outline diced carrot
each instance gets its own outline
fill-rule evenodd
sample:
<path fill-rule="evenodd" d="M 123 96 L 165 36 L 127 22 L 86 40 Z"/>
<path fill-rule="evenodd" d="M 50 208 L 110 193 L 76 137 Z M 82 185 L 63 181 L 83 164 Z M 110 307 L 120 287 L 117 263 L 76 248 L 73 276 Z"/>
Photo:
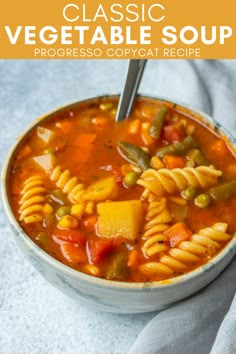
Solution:
<path fill-rule="evenodd" d="M 26 146 L 22 148 L 19 152 L 17 156 L 17 160 L 18 160 L 27 156 L 31 153 L 32 149 L 29 145 L 26 145 Z"/>
<path fill-rule="evenodd" d="M 62 132 L 66 134 L 70 133 L 73 129 L 73 123 L 69 121 L 65 120 L 64 121 L 60 121 L 55 124 L 56 127 Z"/>
<path fill-rule="evenodd" d="M 91 156 L 94 145 L 94 143 L 96 139 L 96 134 L 79 134 L 77 138 L 76 139 L 75 144 L 77 147 L 77 149 L 76 156 L 79 162 L 87 162 Z"/>
<path fill-rule="evenodd" d="M 109 119 L 105 116 L 97 116 L 93 118 L 92 121 L 93 124 L 99 127 L 106 127 L 108 125 L 109 121 Z"/>
<path fill-rule="evenodd" d="M 163 158 L 163 160 L 167 169 L 182 168 L 184 168 L 186 165 L 185 159 L 182 157 L 169 155 L 165 155 Z"/>
<path fill-rule="evenodd" d="M 226 144 L 223 139 L 219 139 L 215 142 L 214 142 L 212 146 L 211 147 L 211 148 L 218 156 L 223 157 L 225 156 L 228 151 L 228 149 Z"/>
<path fill-rule="evenodd" d="M 96 223 L 97 223 L 97 216 L 95 215 L 90 215 L 92 216 L 88 216 L 82 219 L 84 220 L 81 221 L 84 226 L 85 226 L 88 231 L 94 231 Z"/>
<path fill-rule="evenodd" d="M 171 247 L 175 247 L 179 245 L 182 241 L 188 240 L 191 236 L 192 235 L 192 231 L 188 228 L 186 224 L 182 222 L 178 222 L 162 233 L 170 238 L 170 245 Z"/>
<path fill-rule="evenodd" d="M 181 127 L 178 126 L 173 124 L 174 125 L 167 125 L 163 127 L 163 139 L 168 142 L 171 143 L 175 142 L 175 141 L 179 142 L 183 140 L 184 136 L 182 130 L 181 131 Z"/>
<path fill-rule="evenodd" d="M 87 261 L 87 256 L 85 247 L 80 245 L 76 243 L 66 242 L 62 242 L 61 245 L 61 252 L 68 262 L 73 263 L 80 263 L 85 261 L 86 259 Z"/>
<path fill-rule="evenodd" d="M 145 145 L 149 146 L 150 145 L 154 144 L 156 141 L 156 140 L 152 138 L 149 134 L 150 122 L 144 122 L 143 124 L 142 122 L 141 129 L 141 137 Z"/>
<path fill-rule="evenodd" d="M 128 254 L 128 258 L 127 263 L 128 267 L 135 268 L 139 265 L 140 259 L 140 255 L 138 251 L 137 250 L 133 250 Z"/>
<path fill-rule="evenodd" d="M 134 135 L 139 133 L 140 129 L 140 125 L 141 123 L 139 119 L 136 119 L 132 121 L 129 124 L 128 129 L 128 133 L 133 134 L 134 134 Z"/>
<path fill-rule="evenodd" d="M 113 240 L 89 240 L 87 243 L 88 258 L 89 258 L 90 263 L 95 264 L 97 264 L 101 262 L 105 257 L 107 255 L 112 251 L 113 247 Z"/>
<path fill-rule="evenodd" d="M 86 241 L 86 238 L 84 234 L 83 234 L 78 230 L 73 229 L 75 230 L 69 229 L 71 230 L 63 229 L 56 229 L 53 233 L 53 238 L 56 242 L 59 241 L 72 242 L 76 243 L 80 245 L 85 245 Z"/>

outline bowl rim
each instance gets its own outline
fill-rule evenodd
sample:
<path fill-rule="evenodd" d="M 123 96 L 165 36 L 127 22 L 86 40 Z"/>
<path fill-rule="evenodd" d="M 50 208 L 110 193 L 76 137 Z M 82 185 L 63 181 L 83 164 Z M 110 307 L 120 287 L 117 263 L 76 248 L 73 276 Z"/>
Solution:
<path fill-rule="evenodd" d="M 127 290 L 131 292 L 135 291 L 152 290 L 156 290 L 162 288 L 170 288 L 178 284 L 183 284 L 199 276 L 206 271 L 210 270 L 226 257 L 226 255 L 232 252 L 236 249 L 236 236 L 234 235 L 229 243 L 214 257 L 206 263 L 187 273 L 167 280 L 150 282 L 123 282 L 104 279 L 92 276 L 74 269 L 64 264 L 51 256 L 38 246 L 25 232 L 16 219 L 11 209 L 7 193 L 7 177 L 12 156 L 17 148 L 28 133 L 41 122 L 50 118 L 57 114 L 73 108 L 80 104 L 86 103 L 90 101 L 108 98 L 117 98 L 120 96 L 115 94 L 113 95 L 104 95 L 87 98 L 65 105 L 54 110 L 33 121 L 17 139 L 10 149 L 3 163 L 1 174 L 1 196 L 3 208 L 10 224 L 14 230 L 14 238 L 18 236 L 21 240 L 31 252 L 35 253 L 37 257 L 58 271 L 70 276 L 70 277 L 88 284 L 93 284 L 101 288 L 108 288 L 111 290 Z M 139 94 L 139 98 L 163 101 L 170 104 L 175 104 L 180 108 L 187 109 L 192 113 L 197 115 L 209 126 L 225 139 L 232 149 L 236 150 L 236 141 L 229 131 L 213 118 L 207 114 L 185 103 L 159 96 L 155 97 L 147 95 Z"/>

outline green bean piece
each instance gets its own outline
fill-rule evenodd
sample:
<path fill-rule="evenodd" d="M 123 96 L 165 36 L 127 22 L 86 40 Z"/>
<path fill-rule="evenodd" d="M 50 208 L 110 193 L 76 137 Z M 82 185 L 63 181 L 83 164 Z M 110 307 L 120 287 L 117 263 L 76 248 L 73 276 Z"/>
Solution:
<path fill-rule="evenodd" d="M 194 161 L 197 165 L 202 166 L 209 166 L 210 164 L 210 163 L 207 159 L 201 152 L 199 149 L 193 149 L 189 151 L 187 155 L 187 159 L 190 160 Z"/>
<path fill-rule="evenodd" d="M 66 197 L 62 191 L 59 189 L 57 189 L 53 191 L 50 196 L 51 196 L 52 200 L 61 205 L 64 205 L 68 203 L 68 201 Z"/>
<path fill-rule="evenodd" d="M 177 142 L 163 147 L 157 150 L 156 155 L 156 156 L 161 158 L 165 156 L 166 155 L 183 156 L 187 151 L 196 147 L 196 143 L 194 139 L 190 136 L 186 136 L 182 142 Z"/>
<path fill-rule="evenodd" d="M 66 215 L 70 215 L 71 209 L 71 208 L 66 206 L 62 206 L 58 208 L 56 212 L 56 214 L 59 218 L 64 216 Z"/>
<path fill-rule="evenodd" d="M 134 172 L 130 172 L 126 174 L 124 178 L 124 180 L 125 184 L 129 187 L 131 187 L 135 186 L 138 178 L 138 174 Z"/>
<path fill-rule="evenodd" d="M 209 206 L 211 202 L 211 198 L 209 194 L 199 194 L 195 199 L 194 201 L 195 205 L 201 208 L 205 208 Z"/>
<path fill-rule="evenodd" d="M 223 201 L 229 199 L 234 196 L 236 195 L 236 181 L 232 181 L 212 188 L 208 191 L 214 200 L 219 201 Z"/>
<path fill-rule="evenodd" d="M 166 107 L 161 107 L 159 111 L 156 114 L 154 118 L 151 123 L 149 130 L 149 134 L 152 138 L 157 139 L 160 137 L 162 129 L 166 116 L 168 112 L 168 108 Z"/>
<path fill-rule="evenodd" d="M 181 194 L 184 199 L 189 200 L 193 200 L 195 198 L 197 191 L 195 187 L 191 186 L 189 187 L 184 190 L 183 190 Z"/>
<path fill-rule="evenodd" d="M 138 146 L 134 144 L 127 142 L 119 142 L 118 145 L 120 149 L 120 150 L 124 156 L 125 157 L 131 162 L 133 162 L 140 166 L 143 170 L 145 170 L 151 167 L 150 163 L 150 159 L 149 155 Z"/>
<path fill-rule="evenodd" d="M 107 271 L 106 276 L 107 279 L 118 280 L 123 280 L 126 278 L 127 274 L 127 257 L 125 253 L 124 252 L 120 252 L 115 254 Z"/>

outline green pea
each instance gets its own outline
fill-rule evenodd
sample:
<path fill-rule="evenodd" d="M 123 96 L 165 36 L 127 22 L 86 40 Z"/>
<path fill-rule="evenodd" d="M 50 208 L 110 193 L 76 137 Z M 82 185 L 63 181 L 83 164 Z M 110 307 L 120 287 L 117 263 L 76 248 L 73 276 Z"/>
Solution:
<path fill-rule="evenodd" d="M 48 148 L 44 150 L 44 154 L 50 154 L 55 155 L 55 150 L 52 148 Z"/>
<path fill-rule="evenodd" d="M 211 202 L 211 197 L 207 194 L 199 194 L 195 199 L 194 201 L 195 205 L 201 208 L 205 208 L 209 206 Z"/>
<path fill-rule="evenodd" d="M 133 172 L 130 172 L 126 174 L 124 178 L 124 180 L 125 184 L 129 187 L 131 187 L 135 186 L 137 181 L 138 177 L 137 173 Z"/>
<path fill-rule="evenodd" d="M 66 215 L 69 215 L 71 211 L 71 208 L 69 207 L 63 206 L 61 207 L 60 207 L 57 209 L 56 214 L 58 217 L 62 217 Z"/>
<path fill-rule="evenodd" d="M 195 187 L 191 186 L 189 187 L 184 190 L 183 190 L 181 194 L 184 199 L 189 200 L 193 200 L 195 197 L 197 192 Z"/>

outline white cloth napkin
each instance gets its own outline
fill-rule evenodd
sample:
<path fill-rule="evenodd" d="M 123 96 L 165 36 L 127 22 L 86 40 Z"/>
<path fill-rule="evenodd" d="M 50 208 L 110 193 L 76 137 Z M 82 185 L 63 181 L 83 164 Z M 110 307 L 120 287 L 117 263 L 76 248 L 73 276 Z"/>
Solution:
<path fill-rule="evenodd" d="M 236 259 L 230 265 L 215 281 L 193 296 L 157 313 L 139 335 L 129 352 L 133 354 L 144 353 L 189 353 L 208 353 L 231 354 L 236 353 Z M 152 79 L 158 82 L 163 91 L 163 96 L 167 95 L 188 103 L 211 115 L 235 135 L 236 131 L 236 61 L 232 60 L 219 61 L 215 60 L 203 60 L 199 61 L 192 61 L 160 63 L 160 76 Z"/>

